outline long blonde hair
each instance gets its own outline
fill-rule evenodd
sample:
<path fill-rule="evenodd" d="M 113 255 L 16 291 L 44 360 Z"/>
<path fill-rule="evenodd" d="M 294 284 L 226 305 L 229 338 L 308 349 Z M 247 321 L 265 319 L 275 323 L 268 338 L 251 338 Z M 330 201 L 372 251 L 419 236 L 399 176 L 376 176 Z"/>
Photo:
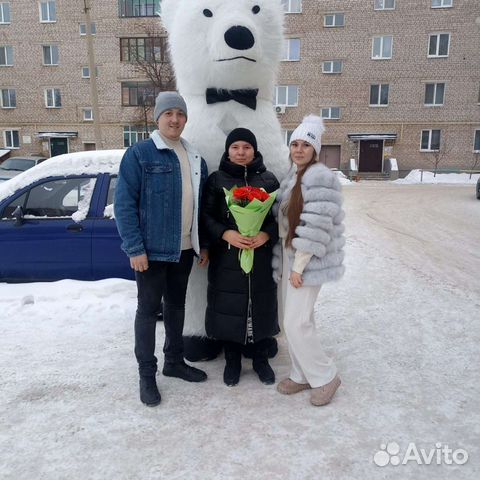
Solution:
<path fill-rule="evenodd" d="M 286 240 L 286 246 L 291 248 L 292 242 L 296 235 L 295 231 L 300 222 L 300 216 L 303 210 L 304 203 L 301 186 L 303 176 L 308 169 L 309 168 L 318 161 L 318 156 L 314 150 L 312 157 L 309 163 L 304 166 L 301 170 L 297 170 L 297 175 L 296 182 L 290 193 L 290 197 L 288 205 L 287 215 L 288 221 L 288 232 Z"/>

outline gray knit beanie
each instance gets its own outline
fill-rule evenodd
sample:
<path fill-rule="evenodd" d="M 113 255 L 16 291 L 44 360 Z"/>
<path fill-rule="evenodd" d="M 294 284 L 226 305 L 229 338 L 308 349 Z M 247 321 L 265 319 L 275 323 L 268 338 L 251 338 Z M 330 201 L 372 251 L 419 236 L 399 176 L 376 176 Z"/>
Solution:
<path fill-rule="evenodd" d="M 187 107 L 185 101 L 181 95 L 174 91 L 165 91 L 159 93 L 157 97 L 154 112 L 154 121 L 157 122 L 161 114 L 166 111 L 172 109 L 179 109 L 188 117 L 187 111 Z"/>

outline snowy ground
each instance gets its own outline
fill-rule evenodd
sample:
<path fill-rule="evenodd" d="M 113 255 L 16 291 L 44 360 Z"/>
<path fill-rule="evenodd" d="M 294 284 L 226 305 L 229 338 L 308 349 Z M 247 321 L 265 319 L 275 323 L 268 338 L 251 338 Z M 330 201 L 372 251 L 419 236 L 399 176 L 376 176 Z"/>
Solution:
<path fill-rule="evenodd" d="M 223 359 L 200 365 L 210 374 L 207 383 L 196 385 L 158 375 L 163 401 L 159 408 L 146 408 L 138 401 L 136 368 L 132 353 L 132 322 L 135 306 L 135 286 L 131 282 L 112 280 L 90 283 L 66 281 L 54 284 L 0 285 L 0 479 L 134 480 L 139 479 L 295 479 L 480 479 L 480 391 L 478 374 L 480 335 L 480 202 L 474 198 L 474 186 L 400 185 L 389 183 L 362 182 L 344 187 L 347 215 L 347 274 L 341 282 L 325 287 L 319 298 L 318 312 L 328 352 L 334 353 L 343 383 L 330 406 L 318 408 L 310 407 L 308 391 L 288 398 L 259 383 L 247 360 L 239 386 L 231 389 L 222 384 Z M 376 466 L 372 458 L 387 442 L 398 442 L 401 460 L 410 441 L 427 452 L 438 444 L 468 451 L 469 459 L 465 465 L 426 464 Z M 288 374 L 288 356 L 281 338 L 281 352 L 272 362 L 279 379 Z M 164 329 L 159 328 L 157 341 L 162 342 Z"/>

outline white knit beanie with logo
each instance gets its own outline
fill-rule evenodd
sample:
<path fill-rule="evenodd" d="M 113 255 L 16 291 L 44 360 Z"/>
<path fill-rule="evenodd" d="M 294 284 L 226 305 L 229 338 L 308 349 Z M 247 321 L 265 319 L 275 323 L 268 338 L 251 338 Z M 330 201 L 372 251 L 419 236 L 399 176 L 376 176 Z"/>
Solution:
<path fill-rule="evenodd" d="M 320 153 L 321 147 L 321 137 L 325 129 L 322 118 L 318 116 L 313 115 L 309 115 L 304 118 L 302 122 L 293 132 L 290 138 L 289 147 L 293 141 L 298 140 L 302 140 L 312 145 L 317 155 Z"/>

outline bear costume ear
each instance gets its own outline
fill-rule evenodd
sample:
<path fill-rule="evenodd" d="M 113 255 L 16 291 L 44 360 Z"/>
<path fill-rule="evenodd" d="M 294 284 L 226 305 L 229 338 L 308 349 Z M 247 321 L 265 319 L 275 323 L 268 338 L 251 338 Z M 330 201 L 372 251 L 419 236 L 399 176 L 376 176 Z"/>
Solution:
<path fill-rule="evenodd" d="M 163 26 L 169 32 L 171 28 L 177 9 L 178 5 L 182 3 L 182 0 L 162 0 L 161 5 L 161 12 L 160 14 Z"/>

